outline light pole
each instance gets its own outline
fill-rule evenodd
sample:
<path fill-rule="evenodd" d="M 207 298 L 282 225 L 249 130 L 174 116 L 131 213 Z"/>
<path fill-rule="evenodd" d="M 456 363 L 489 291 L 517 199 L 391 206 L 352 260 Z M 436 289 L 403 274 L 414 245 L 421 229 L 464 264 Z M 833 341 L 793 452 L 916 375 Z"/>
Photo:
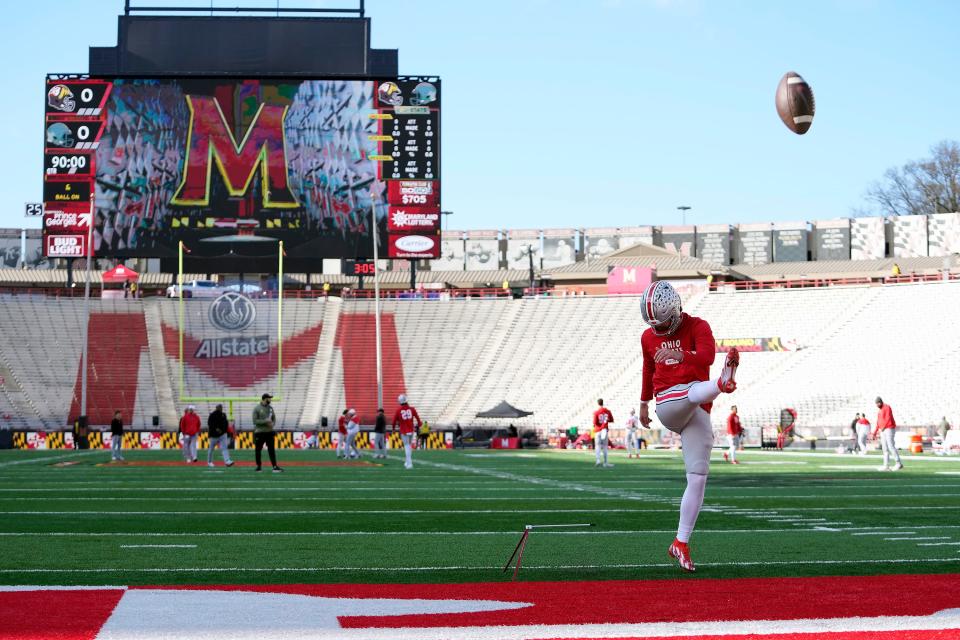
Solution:
<path fill-rule="evenodd" d="M 690 206 L 677 206 L 679 207 L 675 207 L 682 212 L 682 224 L 685 225 L 685 220 L 686 212 L 693 208 Z"/>
<path fill-rule="evenodd" d="M 380 296 L 378 232 L 376 209 L 377 199 L 379 195 L 375 190 L 371 192 L 371 214 L 374 267 L 375 315 L 375 345 L 377 392 L 377 408 L 383 408 L 383 379 L 382 356 L 381 327 Z"/>
<path fill-rule="evenodd" d="M 528 244 L 527 247 L 528 260 L 529 270 L 529 288 L 532 289 L 535 287 L 534 280 L 533 247 L 532 244 Z"/>

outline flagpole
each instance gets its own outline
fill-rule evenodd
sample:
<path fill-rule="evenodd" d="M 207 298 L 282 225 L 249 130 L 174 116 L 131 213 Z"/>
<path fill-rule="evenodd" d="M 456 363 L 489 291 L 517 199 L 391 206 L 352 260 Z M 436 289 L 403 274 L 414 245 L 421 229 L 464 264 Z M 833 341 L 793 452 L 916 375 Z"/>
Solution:
<path fill-rule="evenodd" d="M 376 195 L 371 192 L 371 214 L 374 264 L 375 321 L 376 363 L 377 387 L 377 408 L 383 408 L 383 381 L 382 358 L 381 327 L 379 268 L 378 230 L 376 214 Z"/>

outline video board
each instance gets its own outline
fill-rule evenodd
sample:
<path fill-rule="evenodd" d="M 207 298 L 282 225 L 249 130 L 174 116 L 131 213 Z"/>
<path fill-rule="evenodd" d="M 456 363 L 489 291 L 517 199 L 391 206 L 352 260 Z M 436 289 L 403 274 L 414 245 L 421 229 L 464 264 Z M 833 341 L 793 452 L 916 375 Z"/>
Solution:
<path fill-rule="evenodd" d="M 93 248 L 99 257 L 170 257 L 181 240 L 195 253 L 223 254 L 224 242 L 254 246 L 283 239 L 287 255 L 293 259 L 372 257 L 371 208 L 375 208 L 381 256 L 399 258 L 437 258 L 440 250 L 440 81 L 432 77 L 403 77 L 372 79 L 258 79 L 195 77 L 139 78 L 93 78 L 78 76 L 49 76 L 47 80 L 44 168 L 44 195 L 46 215 L 90 213 L 93 204 Z M 81 235 L 51 230 L 50 235 Z"/>

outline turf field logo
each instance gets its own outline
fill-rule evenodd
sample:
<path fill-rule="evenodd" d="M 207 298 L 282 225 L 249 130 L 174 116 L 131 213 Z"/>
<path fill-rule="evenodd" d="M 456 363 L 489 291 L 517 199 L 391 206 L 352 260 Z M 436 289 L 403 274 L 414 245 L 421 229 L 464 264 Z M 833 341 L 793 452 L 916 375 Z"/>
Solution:
<path fill-rule="evenodd" d="M 226 332 L 241 331 L 249 327 L 256 320 L 256 307 L 250 299 L 240 293 L 232 292 L 227 292 L 215 299 L 208 310 L 208 318 L 214 326 Z"/>

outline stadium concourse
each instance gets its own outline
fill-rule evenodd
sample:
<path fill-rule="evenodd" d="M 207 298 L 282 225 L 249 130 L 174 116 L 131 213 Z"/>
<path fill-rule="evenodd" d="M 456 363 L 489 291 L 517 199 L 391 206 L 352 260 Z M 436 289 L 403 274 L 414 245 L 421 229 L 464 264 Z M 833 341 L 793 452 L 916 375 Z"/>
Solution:
<path fill-rule="evenodd" d="M 736 344 L 744 354 L 738 394 L 715 402 L 714 426 L 722 429 L 730 402 L 736 403 L 748 432 L 777 422 L 783 407 L 796 409 L 800 433 L 820 438 L 840 435 L 858 411 L 873 416 L 873 399 L 879 394 L 894 407 L 899 426 L 932 427 L 944 416 L 960 416 L 960 399 L 951 389 L 960 372 L 960 328 L 951 311 L 960 308 L 960 281 L 740 290 L 732 286 L 690 288 L 684 306 L 689 313 L 709 318 L 720 346 Z M 638 400 L 641 363 L 639 337 L 643 329 L 636 296 L 535 296 L 521 298 L 437 296 L 433 299 L 389 299 L 382 303 L 385 398 L 406 392 L 428 422 L 438 426 L 475 424 L 475 415 L 504 399 L 534 415 L 510 421 L 520 427 L 545 430 L 585 425 L 599 396 L 621 421 Z M 197 356 L 201 337 L 190 335 L 190 317 L 205 314 L 204 300 L 186 301 L 184 387 L 193 397 L 257 397 L 266 390 L 282 397 L 276 404 L 280 428 L 315 430 L 325 415 L 332 424 L 345 406 L 357 407 L 365 424 L 372 424 L 376 408 L 373 300 L 334 296 L 284 300 L 282 319 L 282 376 L 278 375 L 276 355 L 248 355 L 223 360 L 229 364 Z M 117 409 L 133 428 L 156 428 L 174 431 L 184 403 L 179 402 L 178 301 L 154 297 L 137 300 L 93 300 L 90 328 L 90 424 L 106 425 Z M 79 412 L 80 358 L 84 310 L 83 299 L 6 293 L 0 306 L 0 324 L 17 329 L 0 333 L 0 425 L 19 430 L 63 430 Z M 264 299 L 258 305 L 271 346 L 276 344 L 276 301 Z M 237 412 L 238 427 L 248 428 L 248 408 Z M 893 348 L 891 339 L 909 332 L 909 344 Z M 214 401 L 196 404 L 203 415 Z"/>

